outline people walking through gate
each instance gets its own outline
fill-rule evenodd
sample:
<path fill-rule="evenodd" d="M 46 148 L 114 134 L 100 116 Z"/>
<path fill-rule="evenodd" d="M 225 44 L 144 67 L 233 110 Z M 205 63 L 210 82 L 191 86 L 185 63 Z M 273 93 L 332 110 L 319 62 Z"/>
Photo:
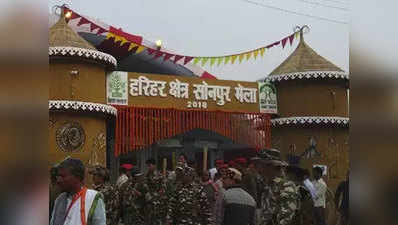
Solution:
<path fill-rule="evenodd" d="M 221 225 L 255 225 L 255 217 L 256 203 L 253 197 L 242 188 L 240 183 L 242 178 L 242 174 L 238 170 L 230 167 L 227 171 L 227 175 L 223 179 L 223 183 L 226 190 L 224 194 L 221 207 L 222 209 Z"/>
<path fill-rule="evenodd" d="M 89 189 L 84 186 L 85 171 L 85 167 L 81 160 L 72 158 L 68 158 L 59 164 L 57 174 L 57 182 L 63 193 L 59 195 L 55 202 L 50 225 L 106 225 L 106 221 L 105 208 L 102 194 L 94 190 Z"/>
<path fill-rule="evenodd" d="M 313 170 L 313 176 L 314 180 L 312 182 L 315 189 L 315 196 L 313 200 L 314 202 L 314 209 L 313 213 L 314 217 L 314 225 L 324 225 L 326 224 L 325 219 L 326 197 L 327 186 L 326 184 L 322 178 L 323 170 L 321 167 L 314 167 Z"/>

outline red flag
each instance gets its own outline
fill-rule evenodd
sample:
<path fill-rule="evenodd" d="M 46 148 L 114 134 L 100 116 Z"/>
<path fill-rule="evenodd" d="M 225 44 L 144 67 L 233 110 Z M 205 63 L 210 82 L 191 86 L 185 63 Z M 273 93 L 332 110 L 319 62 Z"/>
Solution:
<path fill-rule="evenodd" d="M 139 44 L 141 45 L 142 43 L 143 38 L 140 36 L 133 35 L 122 31 L 121 29 L 117 29 L 114 27 L 110 26 L 110 27 L 109 31 L 115 34 L 116 35 L 121 36 L 125 38 L 129 41 L 134 43 Z"/>
<path fill-rule="evenodd" d="M 99 27 L 99 30 L 97 32 L 98 35 L 103 33 L 106 32 L 107 32 L 107 30 L 101 27 Z"/>
<path fill-rule="evenodd" d="M 285 46 L 288 39 L 288 37 L 287 37 L 283 39 L 282 42 L 282 48 L 284 48 L 284 46 Z"/>
<path fill-rule="evenodd" d="M 194 57 L 185 56 L 184 62 L 184 66 L 185 65 L 193 59 Z"/>
<path fill-rule="evenodd" d="M 100 27 L 99 26 L 93 23 L 90 23 L 90 30 L 91 32 L 96 29 Z"/>
<path fill-rule="evenodd" d="M 292 45 L 294 38 L 294 34 L 293 34 L 289 36 L 289 40 L 291 46 Z"/>
<path fill-rule="evenodd" d="M 169 59 L 173 56 L 175 55 L 169 53 L 165 53 L 164 60 L 165 61 Z"/>
<path fill-rule="evenodd" d="M 185 56 L 175 55 L 174 62 L 175 63 L 176 63 Z"/>
<path fill-rule="evenodd" d="M 149 48 L 147 48 L 148 54 L 150 55 L 154 54 L 156 50 Z"/>
<path fill-rule="evenodd" d="M 80 26 L 84 24 L 90 23 L 90 21 L 83 17 L 82 16 L 78 24 L 76 25 L 79 26 Z"/>
<path fill-rule="evenodd" d="M 160 51 L 157 51 L 154 58 L 155 59 L 163 55 L 164 53 Z"/>

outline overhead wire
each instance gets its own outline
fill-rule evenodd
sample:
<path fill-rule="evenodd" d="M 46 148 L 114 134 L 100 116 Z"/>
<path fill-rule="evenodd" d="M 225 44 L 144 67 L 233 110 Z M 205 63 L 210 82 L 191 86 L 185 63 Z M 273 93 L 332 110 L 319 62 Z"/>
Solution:
<path fill-rule="evenodd" d="M 344 24 L 347 25 L 348 23 L 349 22 L 343 21 L 341 21 L 324 17 L 316 16 L 299 12 L 298 12 L 291 10 L 281 8 L 274 6 L 268 5 L 261 3 L 249 0 L 241 0 L 241 1 L 255 5 L 257 5 L 263 7 L 280 11 L 287 13 L 298 15 L 320 20 L 336 23 L 340 24 Z"/>
<path fill-rule="evenodd" d="M 349 9 L 347 8 L 334 6 L 322 4 L 322 3 L 310 1 L 304 0 L 296 0 L 299 1 L 310 4 L 315 5 L 321 6 L 324 7 L 336 9 L 344 11 L 349 11 Z"/>

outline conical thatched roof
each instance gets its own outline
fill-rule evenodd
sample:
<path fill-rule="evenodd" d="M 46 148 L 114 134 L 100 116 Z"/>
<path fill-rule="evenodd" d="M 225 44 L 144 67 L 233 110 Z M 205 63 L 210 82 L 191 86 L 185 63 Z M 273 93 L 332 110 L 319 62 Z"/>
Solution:
<path fill-rule="evenodd" d="M 280 65 L 276 69 L 269 74 L 272 75 L 276 75 L 292 73 L 298 72 L 317 71 L 344 71 L 323 57 L 318 54 L 309 46 L 305 42 L 303 38 L 303 34 L 301 31 L 300 36 L 300 42 L 298 46 L 294 52 Z"/>
<path fill-rule="evenodd" d="M 70 28 L 66 22 L 63 12 L 57 23 L 52 26 L 49 30 L 49 47 L 57 47 L 61 46 L 68 47 L 75 47 L 87 49 L 96 50 L 96 48 L 81 37 L 74 31 Z"/>

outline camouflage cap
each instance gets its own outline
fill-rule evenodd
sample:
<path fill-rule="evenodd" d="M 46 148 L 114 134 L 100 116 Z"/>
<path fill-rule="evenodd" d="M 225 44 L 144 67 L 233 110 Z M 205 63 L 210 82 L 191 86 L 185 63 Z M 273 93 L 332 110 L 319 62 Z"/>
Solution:
<path fill-rule="evenodd" d="M 109 175 L 108 169 L 102 166 L 95 166 L 94 168 L 89 171 L 89 173 L 93 175 L 97 175 L 102 177 L 106 179 L 110 176 Z"/>
<path fill-rule="evenodd" d="M 260 158 L 261 162 L 265 163 L 266 164 L 276 166 L 280 166 L 285 167 L 289 165 L 289 164 L 281 159 L 281 154 L 279 150 L 275 149 L 262 149 L 257 152 L 257 157 Z"/>
<path fill-rule="evenodd" d="M 242 173 L 238 170 L 234 168 L 228 168 L 227 172 L 227 176 L 232 179 L 239 180 L 243 179 L 242 178 Z"/>

